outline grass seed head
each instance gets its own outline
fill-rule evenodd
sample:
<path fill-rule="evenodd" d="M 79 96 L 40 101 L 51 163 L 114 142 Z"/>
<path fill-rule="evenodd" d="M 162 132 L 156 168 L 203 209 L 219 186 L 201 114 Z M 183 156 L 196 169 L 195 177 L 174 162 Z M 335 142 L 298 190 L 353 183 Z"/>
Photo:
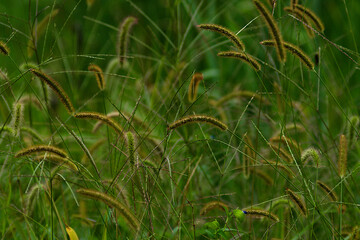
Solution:
<path fill-rule="evenodd" d="M 286 193 L 287 193 L 289 197 L 298 208 L 302 214 L 306 217 L 307 215 L 307 208 L 305 202 L 301 199 L 299 195 L 295 193 L 290 189 L 286 189 Z"/>
<path fill-rule="evenodd" d="M 190 82 L 188 92 L 188 99 L 191 103 L 195 101 L 197 96 L 198 87 L 200 83 L 203 79 L 203 74 L 201 73 L 194 73 L 194 74 Z"/>
<path fill-rule="evenodd" d="M 197 27 L 201 29 L 208 30 L 219 33 L 220 34 L 226 37 L 233 42 L 233 44 L 239 49 L 237 50 L 244 51 L 245 49 L 245 47 L 242 41 L 239 39 L 237 35 L 232 32 L 228 29 L 222 26 L 214 24 L 201 24 L 197 26 Z"/>
<path fill-rule="evenodd" d="M 129 39 L 130 32 L 132 28 L 138 21 L 135 17 L 129 16 L 130 17 L 126 17 L 120 25 L 117 43 L 117 53 L 119 61 L 120 67 L 123 67 L 124 63 L 126 59 L 126 55 Z"/>
<path fill-rule="evenodd" d="M 168 129 L 171 130 L 175 129 L 179 127 L 187 124 L 199 122 L 200 123 L 207 123 L 212 125 L 224 131 L 225 131 L 228 129 L 227 125 L 216 119 L 212 117 L 208 116 L 196 115 L 192 115 L 194 116 L 188 116 L 178 120 L 174 122 L 168 126 Z"/>
<path fill-rule="evenodd" d="M 6 44 L 4 42 L 0 41 L 0 53 L 6 56 L 8 56 L 10 51 Z"/>
<path fill-rule="evenodd" d="M 340 138 L 339 156 L 338 165 L 338 169 L 339 175 L 342 179 L 346 174 L 347 162 L 347 157 L 348 147 L 347 140 L 345 135 L 341 135 Z"/>
<path fill-rule="evenodd" d="M 275 20 L 269 11 L 264 5 L 263 3 L 258 0 L 253 0 L 254 3 L 259 12 L 263 18 L 276 44 L 276 48 L 279 60 L 282 62 L 286 62 L 286 55 L 284 46 L 281 33 Z"/>
<path fill-rule="evenodd" d="M 251 55 L 239 52 L 231 51 L 226 51 L 222 52 L 218 52 L 217 56 L 229 58 L 235 58 L 240 60 L 243 61 L 251 66 L 255 71 L 259 71 L 261 70 L 261 66 Z"/>
<path fill-rule="evenodd" d="M 30 69 L 30 70 L 34 76 L 38 77 L 38 78 L 49 86 L 57 95 L 66 108 L 69 113 L 72 114 L 75 112 L 74 108 L 69 98 L 65 92 L 59 84 L 52 78 L 43 72 L 39 70 L 35 69 Z"/>
<path fill-rule="evenodd" d="M 105 80 L 102 69 L 97 65 L 93 64 L 91 64 L 88 66 L 88 70 L 94 72 L 97 82 L 98 86 L 100 90 L 104 90 L 105 88 Z"/>

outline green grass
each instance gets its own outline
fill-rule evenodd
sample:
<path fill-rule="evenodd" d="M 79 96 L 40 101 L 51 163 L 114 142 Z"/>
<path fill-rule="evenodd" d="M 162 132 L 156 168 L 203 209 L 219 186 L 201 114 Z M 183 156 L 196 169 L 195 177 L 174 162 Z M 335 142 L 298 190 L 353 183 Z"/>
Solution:
<path fill-rule="evenodd" d="M 68 239 L 68 225 L 83 239 L 359 239 L 359 167 L 360 147 L 358 143 L 359 89 L 359 57 L 357 41 L 360 37 L 358 18 L 360 3 L 354 0 L 298 1 L 315 12 L 324 23 L 325 31 L 310 38 L 301 22 L 283 10 L 291 1 L 279 1 L 273 11 L 267 1 L 262 2 L 271 11 L 285 41 L 298 47 L 316 64 L 314 70 L 310 70 L 298 58 L 288 52 L 286 62 L 279 62 L 275 47 L 260 45 L 261 41 L 271 39 L 271 35 L 252 0 L 208 1 L 177 0 L 133 1 L 1 1 L 0 6 L 0 39 L 10 50 L 10 54 L 0 56 L 0 239 Z M 97 112 L 104 115 L 111 113 L 111 119 L 124 130 L 119 134 L 108 121 L 93 130 L 97 123 L 94 119 L 77 118 L 69 113 L 54 91 L 30 72 L 29 68 L 38 68 L 55 80 L 69 97 L 77 114 L 83 112 Z M 217 57 L 218 52 L 238 50 L 229 39 L 215 32 L 200 30 L 197 24 L 219 24 L 235 33 L 246 46 L 245 54 L 253 57 L 262 67 L 257 73 L 250 65 L 238 59 Z M 120 65 L 118 53 L 119 25 L 129 15 L 138 19 L 129 32 L 124 64 Z M 211 124 L 196 122 L 170 130 L 169 124 L 189 115 L 209 116 L 227 125 L 228 129 L 223 131 Z M 16 153 L 25 148 L 39 144 L 57 147 L 65 151 L 68 159 L 37 152 L 15 159 Z M 203 73 L 195 101 L 188 101 L 189 84 L 195 73 Z M 106 84 L 104 90 L 100 90 L 94 72 L 87 70 L 91 63 L 102 68 Z M 288 201 L 287 189 L 292 190 L 306 206 L 307 215 L 302 214 L 295 202 Z M 339 152 L 347 152 L 347 166 L 345 176 L 339 177 Z M 76 191 L 86 188 L 104 193 L 102 200 L 87 197 Z M 320 163 L 313 159 L 303 162 L 301 157 L 311 147 L 319 153 Z M 317 184 L 318 180 L 326 184 L 337 197 L 335 201 Z M 340 150 L 340 137 L 345 134 L 349 148 Z M 140 224 L 139 230 L 132 224 L 129 216 L 134 216 Z M 259 211 L 243 213 L 250 209 Z M 254 216 L 268 216 L 260 219 Z"/>

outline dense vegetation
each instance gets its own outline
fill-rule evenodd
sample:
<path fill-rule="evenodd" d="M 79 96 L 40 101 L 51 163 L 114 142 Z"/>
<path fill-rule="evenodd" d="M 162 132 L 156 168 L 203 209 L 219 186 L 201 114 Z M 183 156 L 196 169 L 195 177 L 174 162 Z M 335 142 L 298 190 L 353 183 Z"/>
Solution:
<path fill-rule="evenodd" d="M 118 1 L 0 1 L 0 239 L 301 239 L 360 239 L 359 190 L 359 110 L 360 92 L 357 41 L 360 37 L 358 17 L 360 2 L 352 0 L 306 1 L 236 0 L 222 1 L 212 0 L 194 1 L 190 0 Z"/>

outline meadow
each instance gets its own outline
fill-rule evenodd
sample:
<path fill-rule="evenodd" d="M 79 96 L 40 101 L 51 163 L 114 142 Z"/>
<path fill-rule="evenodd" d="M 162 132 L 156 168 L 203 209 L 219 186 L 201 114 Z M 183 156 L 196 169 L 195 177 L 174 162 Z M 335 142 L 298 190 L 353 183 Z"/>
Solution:
<path fill-rule="evenodd" d="M 138 0 L 103 1 L 97 0 L 55 1 L 0 1 L 0 239 L 265 239 L 345 239 L 360 239 L 360 175 L 359 117 L 360 87 L 358 41 L 360 34 L 359 18 L 360 2 L 353 0 L 310 1 L 306 0 L 156 0 L 152 1 Z"/>

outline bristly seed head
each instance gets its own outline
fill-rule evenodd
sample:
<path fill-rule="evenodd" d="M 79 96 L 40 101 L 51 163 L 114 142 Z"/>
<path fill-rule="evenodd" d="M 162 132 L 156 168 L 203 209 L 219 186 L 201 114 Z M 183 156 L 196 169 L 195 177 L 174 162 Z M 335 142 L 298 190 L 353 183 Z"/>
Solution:
<path fill-rule="evenodd" d="M 282 62 L 286 62 L 286 55 L 284 46 L 282 38 L 282 36 L 276 22 L 271 14 L 268 10 L 264 5 L 263 3 L 258 0 L 253 0 L 254 3 L 259 12 L 262 16 L 264 20 L 267 25 L 270 32 L 276 44 L 276 48 L 279 60 Z"/>
<path fill-rule="evenodd" d="M 251 55 L 243 53 L 232 51 L 227 51 L 223 52 L 219 52 L 217 55 L 221 57 L 223 57 L 234 58 L 239 59 L 245 62 L 251 66 L 255 71 L 259 71 L 261 70 L 261 66 Z"/>
<path fill-rule="evenodd" d="M 65 92 L 59 84 L 53 79 L 49 76 L 43 72 L 37 69 L 30 69 L 30 70 L 34 76 L 38 77 L 39 79 L 45 83 L 51 88 L 54 90 L 54 91 L 58 96 L 66 108 L 69 113 L 72 114 L 75 112 L 74 108 L 69 98 L 66 94 Z"/>
<path fill-rule="evenodd" d="M 4 42 L 0 41 L 0 53 L 6 56 L 8 56 L 10 51 L 9 49 Z"/>
<path fill-rule="evenodd" d="M 199 27 L 201 29 L 208 30 L 219 33 L 220 34 L 226 37 L 233 42 L 233 43 L 240 51 L 244 51 L 245 49 L 245 47 L 243 43 L 238 37 L 237 35 L 232 32 L 228 29 L 222 26 L 214 24 L 201 24 L 196 27 Z"/>
<path fill-rule="evenodd" d="M 191 116 L 188 116 L 178 120 L 169 125 L 168 128 L 170 130 L 177 128 L 186 124 L 198 122 L 201 123 L 201 122 L 210 124 L 224 131 L 228 129 L 227 125 L 216 119 L 212 117 L 199 115 L 195 115 Z"/>
<path fill-rule="evenodd" d="M 104 90 L 105 88 L 105 81 L 102 69 L 97 65 L 93 64 L 91 64 L 88 66 L 88 70 L 94 72 L 98 85 L 98 86 L 100 90 Z"/>
<path fill-rule="evenodd" d="M 340 138 L 339 156 L 338 167 L 339 175 L 342 179 L 346 174 L 347 162 L 347 155 L 348 149 L 347 140 L 345 135 L 341 135 Z"/>

